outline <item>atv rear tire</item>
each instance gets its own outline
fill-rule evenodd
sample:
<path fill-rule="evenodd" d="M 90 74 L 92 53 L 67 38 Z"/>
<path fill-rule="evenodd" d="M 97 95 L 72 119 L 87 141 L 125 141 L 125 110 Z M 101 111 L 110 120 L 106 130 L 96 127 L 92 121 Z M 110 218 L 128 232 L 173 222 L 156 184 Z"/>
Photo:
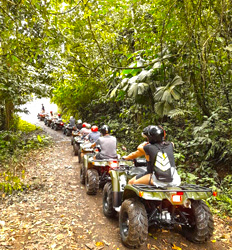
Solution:
<path fill-rule="evenodd" d="M 120 233 L 122 241 L 124 245 L 130 248 L 139 248 L 146 241 L 148 233 L 148 220 L 146 211 L 144 205 L 139 201 L 133 198 L 124 201 L 122 204 L 119 215 L 119 221 Z"/>
<path fill-rule="evenodd" d="M 204 201 L 200 200 L 193 200 L 191 206 L 191 208 L 189 214 L 190 226 L 182 226 L 182 231 L 184 236 L 190 241 L 196 243 L 204 243 L 209 240 L 209 238 L 213 235 L 214 225 L 212 213 L 211 213 L 209 208 L 205 203 Z"/>
<path fill-rule="evenodd" d="M 99 188 L 99 175 L 96 169 L 88 169 L 87 172 L 85 182 L 86 186 L 86 190 L 87 194 L 92 195 L 96 195 L 97 192 Z"/>
<path fill-rule="evenodd" d="M 55 124 L 54 126 L 54 130 L 57 131 L 58 129 L 57 125 Z"/>
<path fill-rule="evenodd" d="M 77 144 L 74 142 L 73 145 L 73 149 L 75 157 L 76 156 L 78 155 L 79 148 Z"/>
<path fill-rule="evenodd" d="M 81 164 L 80 175 L 80 180 L 81 184 L 85 184 L 85 169 L 84 164 Z"/>
<path fill-rule="evenodd" d="M 106 217 L 114 217 L 116 214 L 116 212 L 113 207 L 113 197 L 112 184 L 111 182 L 107 182 L 104 187 L 103 190 L 103 212 Z"/>
<path fill-rule="evenodd" d="M 81 153 L 81 149 L 79 147 L 78 154 L 78 162 L 80 163 L 84 162 L 82 160 Z"/>
<path fill-rule="evenodd" d="M 72 136 L 71 141 L 71 145 L 75 144 L 74 143 L 74 138 Z"/>

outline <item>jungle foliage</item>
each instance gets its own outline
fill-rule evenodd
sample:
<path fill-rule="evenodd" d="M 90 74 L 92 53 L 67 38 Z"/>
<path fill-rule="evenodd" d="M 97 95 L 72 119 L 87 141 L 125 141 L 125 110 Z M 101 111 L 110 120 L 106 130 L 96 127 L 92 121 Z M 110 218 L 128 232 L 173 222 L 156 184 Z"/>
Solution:
<path fill-rule="evenodd" d="M 63 113 L 99 125 L 106 123 L 110 125 L 114 134 L 130 150 L 134 150 L 142 139 L 140 135 L 142 128 L 150 124 L 162 124 L 168 135 L 168 140 L 172 140 L 175 144 L 177 164 L 180 168 L 184 178 L 220 188 L 231 198 L 231 193 L 223 187 L 231 185 L 232 137 L 232 87 L 231 83 L 232 19 L 231 4 L 229 0 L 154 0 L 110 0 L 106 1 L 80 0 L 33 1 L 6 0 L 0 2 L 0 124 L 3 130 L 11 128 L 12 111 L 17 109 L 18 105 L 26 102 L 32 93 L 41 96 L 50 95 L 55 103 L 59 105 Z"/>
<path fill-rule="evenodd" d="M 19 117 L 15 118 L 15 122 L 17 119 L 17 124 L 14 125 L 17 127 L 17 132 L 7 131 L 0 131 L 0 148 L 1 152 L 0 157 L 0 195 L 2 192 L 7 193 L 11 193 L 15 190 L 22 190 L 25 186 L 23 180 L 25 171 L 22 164 L 23 160 L 28 151 L 33 150 L 49 145 L 51 142 L 50 138 L 44 135 L 41 130 L 36 126 L 22 120 Z"/>

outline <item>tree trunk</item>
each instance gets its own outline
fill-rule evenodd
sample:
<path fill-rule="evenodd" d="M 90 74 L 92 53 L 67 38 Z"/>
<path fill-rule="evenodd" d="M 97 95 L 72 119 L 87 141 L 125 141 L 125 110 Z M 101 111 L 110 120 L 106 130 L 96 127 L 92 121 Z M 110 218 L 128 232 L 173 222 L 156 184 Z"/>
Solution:
<path fill-rule="evenodd" d="M 205 115 L 209 117 L 210 116 L 210 112 L 207 106 L 206 107 L 206 102 L 204 94 L 202 91 L 202 85 L 198 86 L 197 81 L 195 77 L 195 75 L 192 71 L 191 75 L 190 80 L 192 83 L 196 97 L 197 102 L 201 109 L 203 113 L 203 115 Z"/>
<path fill-rule="evenodd" d="M 7 101 L 5 104 L 5 130 L 10 130 L 13 120 L 13 116 L 14 106 L 12 101 Z"/>

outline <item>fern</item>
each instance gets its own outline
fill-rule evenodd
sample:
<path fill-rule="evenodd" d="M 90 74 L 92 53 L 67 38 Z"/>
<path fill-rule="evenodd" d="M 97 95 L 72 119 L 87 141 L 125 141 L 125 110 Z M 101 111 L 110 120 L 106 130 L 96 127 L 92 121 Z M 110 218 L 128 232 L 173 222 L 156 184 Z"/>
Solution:
<path fill-rule="evenodd" d="M 171 119 L 172 118 L 179 116 L 185 116 L 187 114 L 191 114 L 191 112 L 181 109 L 174 109 L 170 111 L 169 110 L 168 115 Z"/>

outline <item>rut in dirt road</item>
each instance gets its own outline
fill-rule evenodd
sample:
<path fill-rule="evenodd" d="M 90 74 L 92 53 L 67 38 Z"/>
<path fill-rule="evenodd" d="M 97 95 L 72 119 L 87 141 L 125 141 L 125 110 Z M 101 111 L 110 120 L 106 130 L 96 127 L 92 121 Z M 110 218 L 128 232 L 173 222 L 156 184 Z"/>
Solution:
<path fill-rule="evenodd" d="M 123 250 L 127 248 L 122 245 L 119 232 L 118 219 L 109 219 L 104 216 L 102 210 L 102 190 L 100 190 L 96 196 L 88 196 L 84 186 L 80 184 L 79 173 L 80 167 L 77 156 L 73 156 L 73 152 L 69 137 L 64 137 L 59 130 L 56 135 L 57 142 L 51 147 L 28 154 L 28 159 L 24 166 L 26 170 L 26 178 L 31 186 L 30 190 L 25 191 L 7 198 L 4 203 L 0 205 L 1 213 L 1 228 L 0 249 L 11 249 L 15 250 L 26 249 L 44 250 L 51 249 L 60 249 L 65 250 L 78 249 L 82 250 L 93 249 L 102 249 Z M 182 249 L 203 250 L 229 249 L 222 241 L 210 242 L 200 245 L 191 243 L 181 236 L 178 231 L 158 230 L 150 230 L 146 244 L 141 247 L 140 250 L 151 249 L 178 249 L 177 247 Z"/>

